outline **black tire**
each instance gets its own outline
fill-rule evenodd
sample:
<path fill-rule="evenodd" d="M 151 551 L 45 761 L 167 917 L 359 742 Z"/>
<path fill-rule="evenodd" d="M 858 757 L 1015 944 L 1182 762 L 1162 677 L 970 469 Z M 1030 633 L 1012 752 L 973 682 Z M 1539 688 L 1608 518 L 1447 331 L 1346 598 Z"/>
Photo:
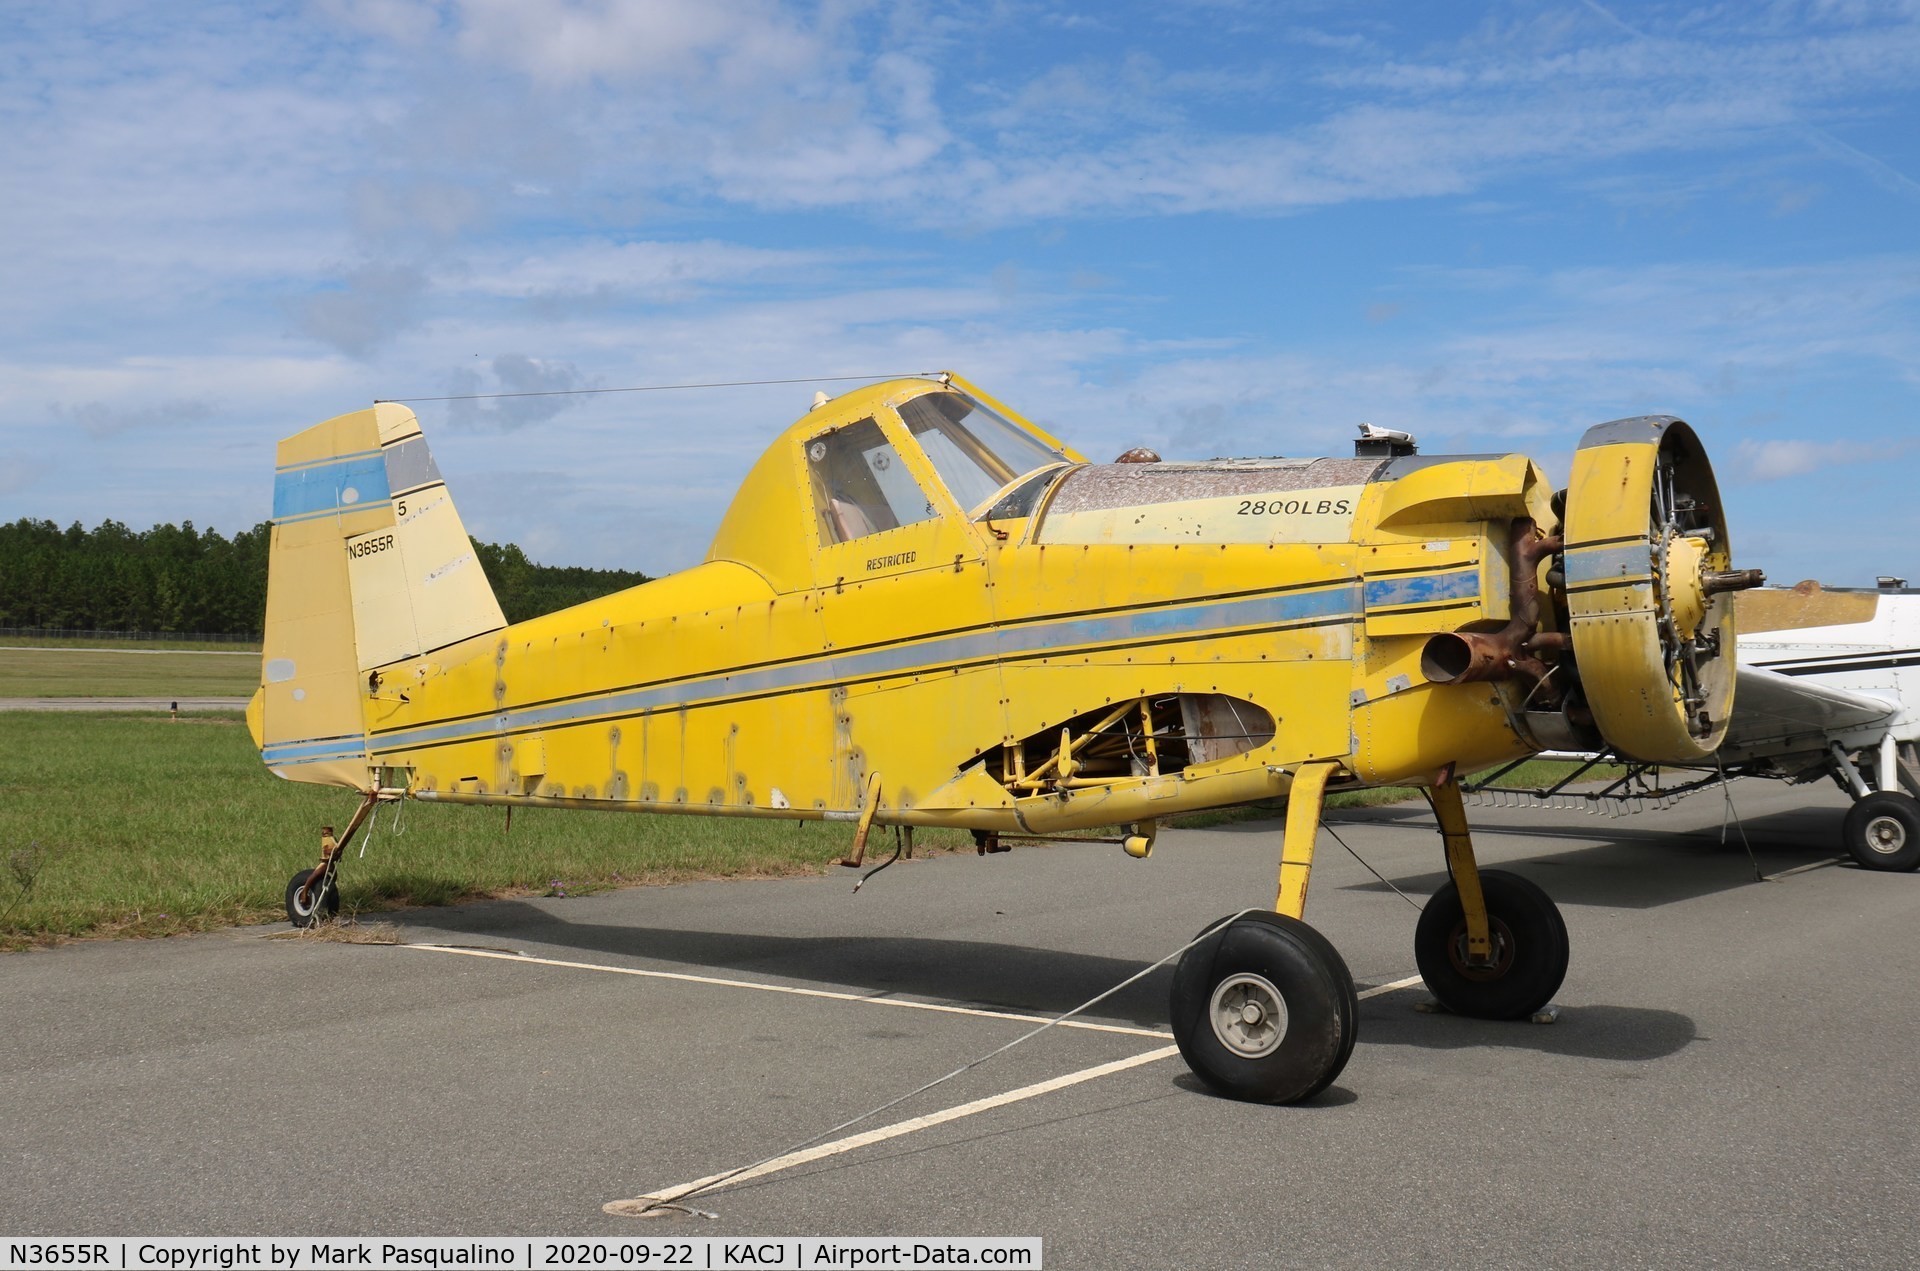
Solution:
<path fill-rule="evenodd" d="M 311 869 L 303 869 L 295 874 L 290 880 L 285 893 L 285 909 L 290 922 L 296 928 L 307 928 L 319 921 L 337 916 L 342 905 L 337 884 L 331 877 L 327 881 L 324 893 L 316 899 L 309 888 L 304 900 L 301 894 L 312 874 Z"/>
<path fill-rule="evenodd" d="M 1880 871 L 1912 871 L 1920 866 L 1920 801 L 1901 792 L 1883 791 L 1872 793 L 1857 802 L 1848 810 L 1843 823 L 1843 839 L 1846 850 L 1862 868 Z"/>
<path fill-rule="evenodd" d="M 1318 1095 L 1338 1076 L 1351 1056 L 1357 1032 L 1358 1001 L 1348 967 L 1329 941 L 1302 921 L 1273 912 L 1246 914 L 1188 950 L 1176 965 L 1170 996 L 1170 1019 L 1179 1049 L 1192 1071 L 1214 1089 L 1233 1098 L 1266 1103 L 1294 1103 Z M 1260 1006 L 1258 1023 L 1231 1020 L 1235 1000 Z"/>
<path fill-rule="evenodd" d="M 1564 920 L 1551 898 L 1537 884 L 1517 875 L 1496 869 L 1478 873 L 1494 944 L 1494 964 L 1490 967 L 1472 967 L 1466 960 L 1466 923 L 1457 888 L 1451 880 L 1425 905 L 1415 931 L 1416 964 L 1429 990 L 1441 1004 L 1457 1014 L 1482 1019 L 1524 1019 L 1548 1004 L 1562 984 L 1570 959 L 1570 944 Z"/>

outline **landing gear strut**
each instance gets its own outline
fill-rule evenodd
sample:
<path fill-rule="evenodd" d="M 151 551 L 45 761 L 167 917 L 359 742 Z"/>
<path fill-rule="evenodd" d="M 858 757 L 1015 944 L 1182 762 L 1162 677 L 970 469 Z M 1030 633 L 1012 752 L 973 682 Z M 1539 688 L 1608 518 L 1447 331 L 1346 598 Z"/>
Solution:
<path fill-rule="evenodd" d="M 1484 1019 L 1525 1019 L 1549 1003 L 1562 982 L 1571 957 L 1567 928 L 1555 904 L 1540 887 L 1519 875 L 1497 870 L 1480 871 L 1475 863 L 1459 785 L 1450 778 L 1432 788 L 1432 799 L 1445 844 L 1451 879 L 1428 901 L 1415 930 L 1415 958 L 1423 980 L 1440 1003 L 1457 1014 Z"/>
<path fill-rule="evenodd" d="M 377 803 L 378 792 L 369 792 L 349 822 L 344 833 L 336 840 L 331 826 L 322 826 L 321 861 L 314 869 L 297 871 L 289 881 L 285 897 L 285 909 L 290 922 L 296 928 L 304 929 L 337 915 L 341 906 L 337 877 L 340 863 L 345 849 Z"/>

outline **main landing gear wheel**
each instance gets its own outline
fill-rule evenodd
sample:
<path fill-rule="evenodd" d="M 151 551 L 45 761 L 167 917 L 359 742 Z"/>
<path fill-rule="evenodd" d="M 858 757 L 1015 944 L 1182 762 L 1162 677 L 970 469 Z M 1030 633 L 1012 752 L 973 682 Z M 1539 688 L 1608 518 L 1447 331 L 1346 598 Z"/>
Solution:
<path fill-rule="evenodd" d="M 1175 968 L 1170 998 L 1170 1019 L 1180 1051 L 1193 1072 L 1221 1093 L 1240 1099 L 1271 1103 L 1299 1102 L 1321 1092 L 1336 1078 L 1352 1054 L 1357 1028 L 1358 1003 L 1350 972 L 1333 945 L 1307 924 L 1279 913 L 1246 914 L 1186 951 Z"/>
<path fill-rule="evenodd" d="M 289 882 L 285 893 L 285 909 L 291 924 L 296 928 L 308 928 L 323 920 L 338 916 L 341 905 L 338 886 L 331 874 L 326 879 L 323 889 L 306 886 L 313 873 L 312 869 L 303 869 L 295 874 Z"/>
<path fill-rule="evenodd" d="M 1843 839 L 1847 851 L 1862 868 L 1883 871 L 1912 871 L 1920 866 L 1920 802 L 1905 793 L 1883 791 L 1872 793 L 1852 805 L 1843 821 Z"/>
<path fill-rule="evenodd" d="M 1525 878 L 1503 871 L 1489 870 L 1478 873 L 1488 916 L 1493 955 L 1489 963 L 1477 964 L 1468 959 L 1466 918 L 1456 885 L 1451 880 L 1425 905 L 1415 931 L 1415 961 L 1427 986 L 1441 1004 L 1457 1014 L 1482 1019 L 1524 1019 L 1546 1005 L 1562 983 L 1571 956 L 1567 929 L 1556 905 L 1540 887 Z"/>

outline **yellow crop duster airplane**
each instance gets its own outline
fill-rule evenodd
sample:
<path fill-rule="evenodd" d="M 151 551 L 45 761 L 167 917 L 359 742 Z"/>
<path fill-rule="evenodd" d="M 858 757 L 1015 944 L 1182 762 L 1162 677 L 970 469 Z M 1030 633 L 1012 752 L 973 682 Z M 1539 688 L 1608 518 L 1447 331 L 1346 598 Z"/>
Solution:
<path fill-rule="evenodd" d="M 1193 1071 L 1224 1093 L 1268 1102 L 1306 1099 L 1335 1079 L 1355 1042 L 1357 1003 L 1349 971 L 1330 943 L 1302 921 L 1323 798 L 1331 788 L 1410 783 L 1430 790 L 1452 880 L 1426 906 L 1416 934 L 1416 962 L 1437 999 L 1469 1017 L 1521 1018 L 1548 1002 L 1568 966 L 1567 932 L 1553 901 L 1525 878 L 1476 868 L 1456 776 L 1544 748 L 1612 747 L 1647 762 L 1698 761 L 1718 744 L 1731 707 L 1735 645 L 1729 593 L 1760 579 L 1731 569 L 1727 531 L 1708 460 L 1689 426 L 1668 416 L 1617 420 L 1584 435 L 1566 492 L 1524 456 L 1419 457 L 1406 435 L 1365 428 L 1354 458 L 1091 462 L 955 375 L 892 380 L 818 402 L 753 465 L 702 564 L 616 595 L 508 626 L 411 410 L 388 403 L 326 421 L 279 443 L 262 685 L 248 719 L 268 767 L 287 779 L 352 787 L 364 797 L 351 825 L 288 884 L 288 915 L 299 925 L 337 908 L 341 850 L 376 802 L 388 799 L 854 821 L 858 856 L 871 825 L 966 827 L 985 852 L 1014 837 L 1119 825 L 1127 852 L 1146 855 L 1161 817 L 1259 800 L 1288 800 L 1276 901 L 1222 926 L 1181 958 L 1170 999 L 1174 1033 Z"/>

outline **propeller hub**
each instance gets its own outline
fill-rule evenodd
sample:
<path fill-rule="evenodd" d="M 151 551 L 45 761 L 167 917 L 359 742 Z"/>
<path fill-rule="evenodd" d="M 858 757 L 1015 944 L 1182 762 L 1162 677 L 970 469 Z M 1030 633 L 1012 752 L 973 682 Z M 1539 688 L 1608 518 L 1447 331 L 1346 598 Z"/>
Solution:
<path fill-rule="evenodd" d="M 1674 535 L 1668 542 L 1663 583 L 1666 590 L 1676 636 L 1686 641 L 1700 635 L 1709 601 L 1704 582 L 1704 575 L 1709 549 L 1707 541 L 1702 537 Z"/>

